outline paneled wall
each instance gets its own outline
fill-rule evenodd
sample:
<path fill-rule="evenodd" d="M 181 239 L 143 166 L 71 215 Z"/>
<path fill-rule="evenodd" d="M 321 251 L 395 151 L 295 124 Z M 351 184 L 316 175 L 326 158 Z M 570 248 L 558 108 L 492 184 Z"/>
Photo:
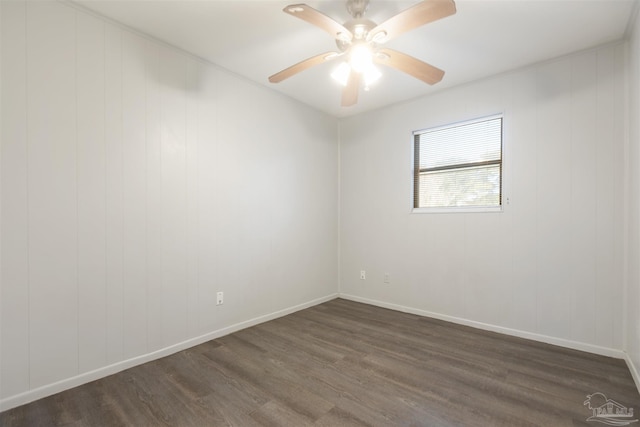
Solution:
<path fill-rule="evenodd" d="M 628 201 L 629 228 L 628 233 L 628 282 L 626 324 L 627 328 L 626 341 L 626 350 L 632 365 L 632 370 L 636 384 L 640 390 L 640 14 L 637 14 L 629 43 L 629 140 L 628 163 L 629 168 Z"/>
<path fill-rule="evenodd" d="M 620 356 L 623 345 L 623 261 L 625 101 L 625 44 L 618 44 L 574 55 L 438 93 L 429 97 L 341 120 L 341 293 L 354 299 L 602 353 Z M 504 113 L 504 212 L 497 213 L 412 214 L 412 131 L 498 113 Z M 360 269 L 367 271 L 367 280 L 359 280 Z M 388 272 L 391 284 L 384 284 L 384 274 Z"/>
<path fill-rule="evenodd" d="M 638 76 L 638 20 L 630 44 L 630 145 L 625 153 L 625 44 L 608 46 L 434 94 L 428 97 L 339 121 L 331 118 L 179 51 L 59 2 L 0 1 L 1 80 L 0 411 L 243 326 L 334 296 L 338 280 L 345 297 L 616 356 L 625 348 L 636 367 L 640 365 L 639 333 L 640 271 Z M 411 214 L 412 180 L 412 131 L 501 112 L 505 118 L 504 212 L 478 214 Z M 628 289 L 624 285 L 624 256 L 628 255 Z M 216 307 L 217 291 L 225 292 L 225 304 Z M 368 279 L 358 279 L 363 268 Z"/>
<path fill-rule="evenodd" d="M 58 2 L 1 1 L 2 37 L 1 263 L 0 410 L 154 356 L 183 343 L 335 295 L 337 282 L 338 212 L 338 141 L 336 120 L 173 49 Z M 216 307 L 216 291 L 224 291 L 225 303 Z"/>

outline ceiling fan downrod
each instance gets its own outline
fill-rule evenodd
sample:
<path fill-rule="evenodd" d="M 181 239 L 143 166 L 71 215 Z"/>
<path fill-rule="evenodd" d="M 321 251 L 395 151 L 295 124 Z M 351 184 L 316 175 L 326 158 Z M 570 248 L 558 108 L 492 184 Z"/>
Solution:
<path fill-rule="evenodd" d="M 358 19 L 362 18 L 368 8 L 369 0 L 347 0 L 346 7 L 349 13 L 354 19 Z"/>

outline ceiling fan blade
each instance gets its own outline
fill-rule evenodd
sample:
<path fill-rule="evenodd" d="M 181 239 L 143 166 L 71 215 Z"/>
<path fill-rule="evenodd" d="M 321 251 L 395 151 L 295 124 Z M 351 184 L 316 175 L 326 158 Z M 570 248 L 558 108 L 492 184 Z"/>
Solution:
<path fill-rule="evenodd" d="M 385 48 L 378 51 L 374 57 L 374 61 L 380 64 L 395 68 L 427 83 L 432 85 L 441 81 L 444 75 L 444 71 L 406 54 L 390 49 Z"/>
<path fill-rule="evenodd" d="M 342 94 L 342 98 L 341 105 L 345 107 L 351 106 L 356 104 L 358 99 L 358 94 L 360 83 L 360 73 L 355 72 L 352 70 L 349 77 L 347 84 L 343 90 Z"/>
<path fill-rule="evenodd" d="M 288 14 L 306 21 L 319 28 L 327 32 L 334 38 L 348 42 L 352 40 L 353 36 L 351 32 L 343 26 L 328 16 L 313 8 L 305 4 L 294 4 L 285 7 L 283 11 Z"/>
<path fill-rule="evenodd" d="M 341 55 L 336 52 L 325 52 L 327 53 L 320 54 L 302 61 L 279 72 L 269 77 L 269 81 L 272 83 L 278 83 L 290 77 L 311 67 L 334 59 Z"/>
<path fill-rule="evenodd" d="M 367 40 L 382 43 L 392 39 L 403 33 L 418 27 L 456 13 L 456 7 L 453 0 L 424 0 L 392 17 L 371 30 L 368 35 Z"/>

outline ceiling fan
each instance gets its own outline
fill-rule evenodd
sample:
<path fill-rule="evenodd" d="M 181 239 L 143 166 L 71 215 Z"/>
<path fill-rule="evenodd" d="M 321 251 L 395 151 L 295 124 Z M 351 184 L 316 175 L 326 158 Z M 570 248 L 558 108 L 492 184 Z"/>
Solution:
<path fill-rule="evenodd" d="M 313 66 L 342 57 L 347 58 L 331 75 L 344 86 L 342 94 L 341 106 L 351 106 L 357 102 L 359 88 L 362 81 L 367 91 L 370 84 L 382 75 L 372 64 L 375 63 L 395 68 L 432 85 L 440 81 L 444 75 L 444 71 L 406 54 L 381 46 L 388 41 L 407 31 L 456 13 L 456 7 L 453 0 L 424 0 L 392 17 L 378 25 L 363 17 L 369 5 L 369 0 L 346 0 L 347 9 L 352 18 L 343 25 L 317 10 L 305 4 L 295 4 L 284 7 L 284 12 L 308 22 L 335 37 L 338 51 L 323 53 L 304 60 L 269 77 L 269 82 L 278 83 Z"/>

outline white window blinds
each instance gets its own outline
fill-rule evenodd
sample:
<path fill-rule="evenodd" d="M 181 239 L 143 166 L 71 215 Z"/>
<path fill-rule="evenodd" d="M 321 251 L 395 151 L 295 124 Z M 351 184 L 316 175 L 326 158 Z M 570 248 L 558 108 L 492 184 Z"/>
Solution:
<path fill-rule="evenodd" d="M 491 207 L 502 206 L 502 116 L 491 117 L 418 132 L 414 133 L 414 208 L 465 207 Z"/>

